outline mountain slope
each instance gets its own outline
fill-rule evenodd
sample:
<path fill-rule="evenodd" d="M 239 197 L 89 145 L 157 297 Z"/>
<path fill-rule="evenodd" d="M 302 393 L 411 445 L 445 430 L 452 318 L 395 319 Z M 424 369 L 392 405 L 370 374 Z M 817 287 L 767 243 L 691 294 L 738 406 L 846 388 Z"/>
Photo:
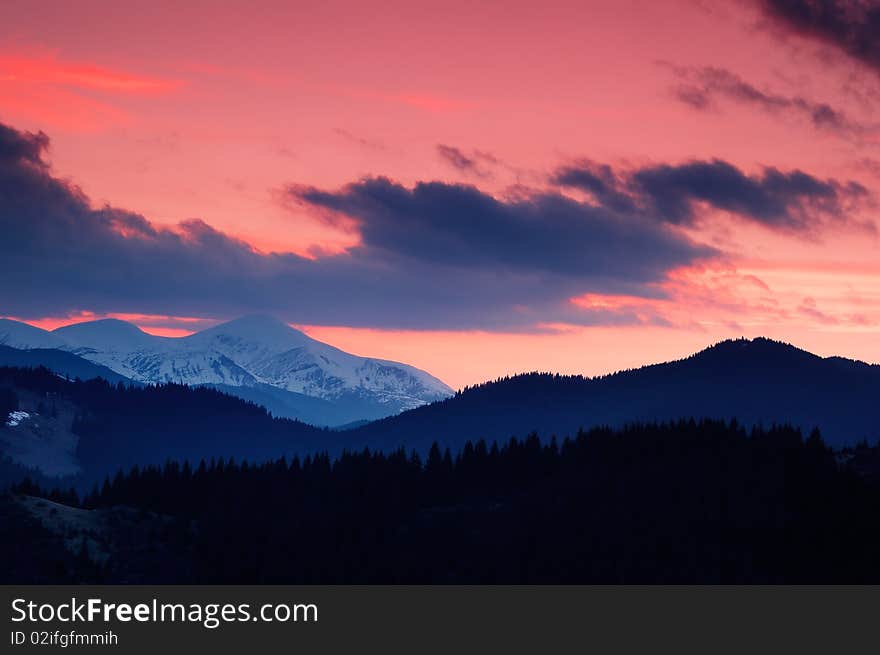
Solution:
<path fill-rule="evenodd" d="M 0 324 L 0 343 L 7 342 L 18 348 L 39 348 L 50 345 L 107 368 L 126 378 L 145 383 L 173 382 L 195 386 L 213 386 L 264 405 L 279 415 L 330 426 L 384 417 L 450 396 L 453 390 L 432 376 L 407 364 L 356 356 L 315 340 L 277 320 L 262 316 L 251 316 L 232 321 L 183 338 L 160 337 L 148 334 L 131 324 L 111 319 L 77 324 L 60 328 L 51 333 L 7 319 Z"/>
<path fill-rule="evenodd" d="M 343 400 L 328 400 L 281 389 L 265 384 L 233 387 L 229 385 L 217 384 L 207 386 L 265 407 L 275 416 L 293 418 L 315 426 L 330 426 L 334 429 L 342 429 L 354 422 L 365 423 L 386 417 L 386 408 L 373 402 L 370 398 L 349 397 Z"/>
<path fill-rule="evenodd" d="M 93 363 L 72 353 L 63 350 L 46 348 L 37 348 L 26 350 L 4 346 L 0 346 L 0 366 L 6 366 L 24 368 L 34 368 L 42 366 L 58 374 L 72 379 L 77 378 L 84 380 L 102 378 L 112 383 L 132 383 L 133 381 L 104 366 Z"/>
<path fill-rule="evenodd" d="M 324 449 L 336 433 L 288 419 L 272 418 L 264 408 L 209 388 L 180 385 L 117 386 L 103 380 L 67 381 L 44 368 L 28 369 L 0 367 L 0 389 L 11 389 L 17 397 L 19 409 L 27 416 L 15 425 L 0 422 L 0 458 L 8 457 L 22 467 L 35 468 L 47 476 L 78 474 L 77 484 L 92 484 L 122 469 L 187 460 L 195 467 L 201 460 L 221 457 L 254 462 Z"/>
<path fill-rule="evenodd" d="M 532 373 L 492 382 L 465 391 L 452 398 L 343 433 L 347 446 L 356 447 L 392 448 L 403 445 L 425 451 L 434 440 L 454 448 L 469 439 L 503 440 L 537 431 L 542 437 L 574 435 L 579 428 L 600 425 L 617 426 L 632 422 L 677 419 L 682 417 L 735 418 L 744 424 L 790 423 L 808 430 L 818 426 L 829 443 L 842 444 L 880 437 L 877 403 L 880 393 L 880 366 L 835 357 L 822 358 L 786 344 L 760 339 L 723 342 L 683 360 L 650 366 L 597 378 Z"/>

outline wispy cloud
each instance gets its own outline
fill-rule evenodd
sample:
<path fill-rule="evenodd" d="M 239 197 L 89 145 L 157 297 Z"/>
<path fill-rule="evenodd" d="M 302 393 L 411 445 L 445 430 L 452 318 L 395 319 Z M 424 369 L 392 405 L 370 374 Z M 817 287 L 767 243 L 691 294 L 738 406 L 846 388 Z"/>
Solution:
<path fill-rule="evenodd" d="M 682 102 L 697 110 L 707 110 L 719 107 L 722 99 L 759 109 L 773 115 L 804 119 L 815 128 L 833 133 L 859 143 L 870 143 L 870 139 L 880 134 L 880 125 L 862 122 L 852 118 L 844 111 L 824 102 L 820 102 L 798 95 L 789 96 L 760 88 L 728 70 L 714 67 L 695 68 L 671 65 L 665 62 L 659 62 L 672 71 L 679 81 L 672 90 L 676 97 Z"/>
<path fill-rule="evenodd" d="M 474 150 L 467 154 L 460 148 L 444 144 L 439 144 L 435 147 L 440 158 L 453 168 L 466 175 L 484 179 L 492 176 L 491 168 L 499 163 L 498 159 L 491 154 L 478 150 Z"/>
<path fill-rule="evenodd" d="M 349 142 L 369 150 L 384 150 L 384 145 L 380 142 L 362 137 L 342 128 L 333 128 L 333 133 Z"/>

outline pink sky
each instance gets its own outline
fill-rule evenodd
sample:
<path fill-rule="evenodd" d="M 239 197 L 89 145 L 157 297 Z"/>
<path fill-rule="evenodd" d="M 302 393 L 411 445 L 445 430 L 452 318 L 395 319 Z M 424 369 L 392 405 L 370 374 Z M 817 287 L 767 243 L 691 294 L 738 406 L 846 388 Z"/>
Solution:
<path fill-rule="evenodd" d="M 159 225 L 197 217 L 265 252 L 293 252 L 319 258 L 359 244 L 359 231 L 326 222 L 305 206 L 283 201 L 282 190 L 290 183 L 334 190 L 365 176 L 384 175 L 408 187 L 429 180 L 474 184 L 483 191 L 504 198 L 515 185 L 542 190 L 554 169 L 586 158 L 625 169 L 720 158 L 751 175 L 767 166 L 860 183 L 872 193 L 880 190 L 880 129 L 872 122 L 880 95 L 878 72 L 819 43 L 774 29 L 752 3 L 610 1 L 547 3 L 404 2 L 224 3 L 208 9 L 189 3 L 48 2 L 39 13 L 28 3 L 5 3 L 0 44 L 0 123 L 50 136 L 52 172 L 79 185 L 97 207 L 106 203 L 139 213 Z M 681 231 L 726 253 L 717 261 L 676 271 L 658 283 L 665 300 L 595 294 L 572 298 L 572 304 L 660 317 L 664 320 L 616 327 L 553 325 L 535 331 L 395 330 L 328 325 L 302 325 L 311 335 L 356 353 L 406 361 L 459 386 L 510 373 L 535 369 L 594 374 L 688 354 L 724 337 L 767 335 L 816 351 L 880 362 L 880 264 L 874 199 L 848 209 L 847 222 L 826 224 L 806 234 L 774 230 L 719 212 Z M 770 95 L 828 104 L 861 126 L 857 131 L 822 129 L 797 109 L 768 107 L 724 96 L 703 111 L 681 102 L 674 89 L 704 67 L 723 69 Z M 156 333 L 177 334 L 232 316 L 186 317 L 134 315 L 124 316 Z M 456 148 L 476 165 L 460 171 L 437 153 L 439 143 Z M 76 316 L 48 316 L 33 322 L 51 327 L 91 316 L 85 305 Z"/>

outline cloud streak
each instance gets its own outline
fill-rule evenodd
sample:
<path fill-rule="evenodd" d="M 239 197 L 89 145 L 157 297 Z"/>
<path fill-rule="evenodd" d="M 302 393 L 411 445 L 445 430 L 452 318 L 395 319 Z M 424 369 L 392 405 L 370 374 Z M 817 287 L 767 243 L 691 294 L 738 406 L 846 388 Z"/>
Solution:
<path fill-rule="evenodd" d="M 459 148 L 443 144 L 439 144 L 435 147 L 440 158 L 453 168 L 464 174 L 482 179 L 492 177 L 489 167 L 499 163 L 497 158 L 490 154 L 480 151 L 473 151 L 471 155 L 466 154 Z"/>

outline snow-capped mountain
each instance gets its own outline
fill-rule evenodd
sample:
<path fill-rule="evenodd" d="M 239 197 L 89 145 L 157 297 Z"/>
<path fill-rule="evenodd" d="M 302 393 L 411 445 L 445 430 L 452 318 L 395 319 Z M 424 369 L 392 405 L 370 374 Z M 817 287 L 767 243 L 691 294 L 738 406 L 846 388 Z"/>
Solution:
<path fill-rule="evenodd" d="M 248 316 L 181 338 L 159 337 L 145 333 L 133 324 L 113 319 L 100 320 L 67 326 L 50 332 L 11 320 L 0 320 L 0 344 L 22 349 L 53 348 L 67 351 L 136 381 L 146 383 L 174 382 L 192 385 L 210 385 L 258 402 L 269 396 L 275 400 L 263 402 L 275 412 L 329 425 L 390 415 L 450 396 L 453 392 L 447 385 L 425 372 L 402 363 L 356 356 L 316 340 L 276 319 L 264 316 Z M 320 406 L 320 415 L 335 414 L 335 420 L 318 421 L 307 414 L 317 407 L 308 398 L 333 404 Z M 279 401 L 296 408 L 279 412 Z"/>

